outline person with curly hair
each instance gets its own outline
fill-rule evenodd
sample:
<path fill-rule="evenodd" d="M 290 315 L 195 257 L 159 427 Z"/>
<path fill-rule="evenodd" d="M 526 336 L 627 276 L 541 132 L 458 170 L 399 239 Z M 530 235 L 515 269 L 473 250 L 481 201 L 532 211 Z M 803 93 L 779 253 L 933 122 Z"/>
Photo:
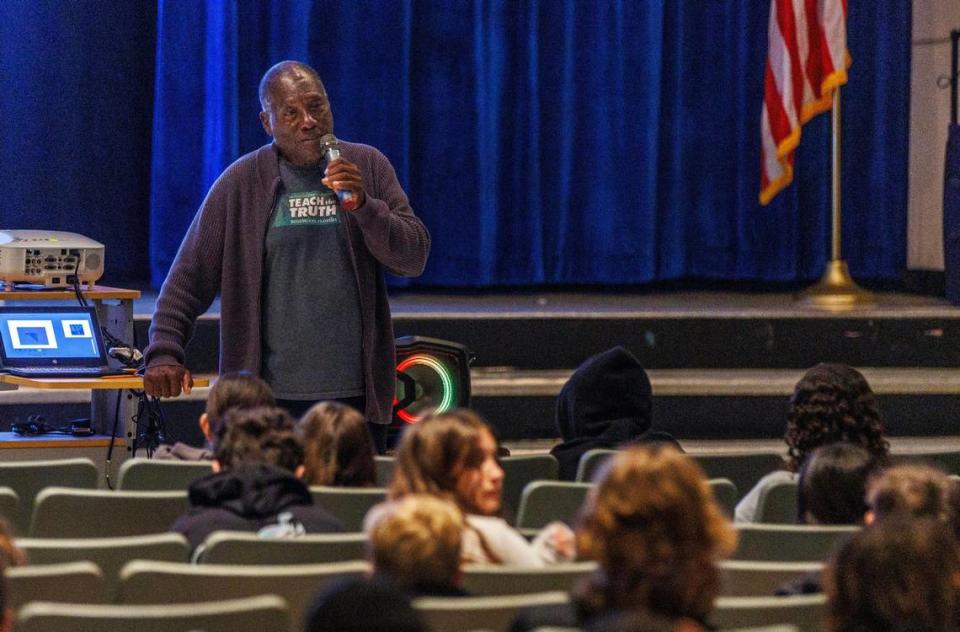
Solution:
<path fill-rule="evenodd" d="M 305 452 L 304 469 L 304 481 L 312 486 L 369 487 L 376 485 L 376 474 L 373 445 L 363 416 L 352 407 L 337 401 L 324 401 L 312 406 L 298 422 L 298 431 L 303 442 Z"/>
<path fill-rule="evenodd" d="M 788 448 L 786 469 L 766 474 L 738 504 L 735 511 L 735 521 L 740 522 L 755 522 L 762 491 L 780 481 L 796 481 L 798 468 L 812 451 L 819 447 L 843 441 L 862 446 L 881 462 L 889 452 L 885 426 L 876 397 L 862 374 L 854 368 L 841 364 L 821 363 L 808 370 L 796 385 L 790 403 L 784 439 Z"/>

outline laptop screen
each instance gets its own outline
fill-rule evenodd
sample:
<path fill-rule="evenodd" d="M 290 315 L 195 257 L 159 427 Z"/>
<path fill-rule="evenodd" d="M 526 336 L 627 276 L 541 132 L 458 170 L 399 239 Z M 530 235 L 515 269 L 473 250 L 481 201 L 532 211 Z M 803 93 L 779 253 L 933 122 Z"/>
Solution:
<path fill-rule="evenodd" d="M 44 307 L 0 307 L 0 353 L 4 365 L 11 367 L 38 366 L 101 366 L 106 364 L 99 327 L 93 307 Z"/>

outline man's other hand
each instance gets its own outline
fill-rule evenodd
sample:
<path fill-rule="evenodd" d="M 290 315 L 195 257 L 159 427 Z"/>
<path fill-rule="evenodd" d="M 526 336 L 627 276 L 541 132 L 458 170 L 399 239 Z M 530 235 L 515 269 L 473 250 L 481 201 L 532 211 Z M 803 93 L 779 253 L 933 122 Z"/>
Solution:
<path fill-rule="evenodd" d="M 146 369 L 143 380 L 145 392 L 150 396 L 163 397 L 177 397 L 180 393 L 189 394 L 193 386 L 193 379 L 189 370 L 182 366 L 162 365 Z"/>

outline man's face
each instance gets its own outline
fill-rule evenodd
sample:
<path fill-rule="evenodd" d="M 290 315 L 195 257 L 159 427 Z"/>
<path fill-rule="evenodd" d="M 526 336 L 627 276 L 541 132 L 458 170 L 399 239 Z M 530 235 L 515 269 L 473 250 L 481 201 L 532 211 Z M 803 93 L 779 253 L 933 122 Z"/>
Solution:
<path fill-rule="evenodd" d="M 267 109 L 259 114 L 264 130 L 271 136 L 285 159 L 296 166 L 315 166 L 323 160 L 323 149 L 319 138 L 333 131 L 333 119 L 328 99 L 323 85 L 308 73 L 296 69 L 283 73 L 274 83 L 268 95 Z"/>

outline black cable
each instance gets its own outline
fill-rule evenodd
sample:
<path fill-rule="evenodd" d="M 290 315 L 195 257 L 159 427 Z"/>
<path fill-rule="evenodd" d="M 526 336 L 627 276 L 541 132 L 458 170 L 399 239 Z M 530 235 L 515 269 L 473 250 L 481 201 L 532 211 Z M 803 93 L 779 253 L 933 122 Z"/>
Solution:
<path fill-rule="evenodd" d="M 121 402 L 124 392 L 123 390 L 118 390 L 115 411 L 114 422 L 106 457 L 105 464 L 105 479 L 109 490 L 114 490 L 111 479 L 111 469 L 112 453 L 116 442 L 116 438 L 118 430 L 120 417 L 120 408 Z"/>

